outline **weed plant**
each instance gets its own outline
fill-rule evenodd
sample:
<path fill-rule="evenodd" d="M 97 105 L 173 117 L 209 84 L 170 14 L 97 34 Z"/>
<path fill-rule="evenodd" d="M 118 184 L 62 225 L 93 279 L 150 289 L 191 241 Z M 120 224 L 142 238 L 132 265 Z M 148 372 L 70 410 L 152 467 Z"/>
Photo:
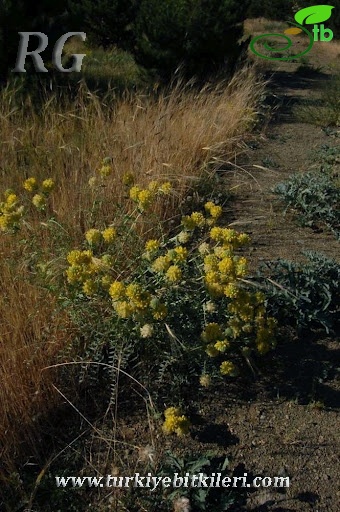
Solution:
<path fill-rule="evenodd" d="M 260 283 L 264 286 L 264 290 L 268 301 L 268 309 L 274 317 L 278 320 L 280 325 L 290 325 L 299 331 L 310 331 L 314 328 L 323 328 L 328 334 L 331 330 L 335 331 L 338 325 L 340 308 L 339 288 L 340 284 L 340 263 L 326 257 L 322 254 L 313 252 L 304 252 L 307 262 L 297 263 L 281 259 L 263 264 L 259 272 Z"/>
<path fill-rule="evenodd" d="M 27 502 L 27 490 L 21 482 L 21 461 L 30 459 L 40 467 L 45 467 L 49 448 L 41 442 L 41 430 L 49 417 L 52 421 L 66 395 L 77 399 L 75 375 L 87 380 L 88 360 L 105 364 L 112 368 L 103 380 L 113 382 L 115 367 L 125 362 L 119 358 L 126 354 L 129 369 L 134 368 L 139 376 L 134 356 L 149 362 L 150 371 L 155 369 L 156 338 L 143 338 L 140 329 L 151 322 L 146 321 L 129 331 L 133 319 L 120 317 L 117 313 L 125 305 L 114 306 L 109 290 L 114 281 L 122 281 L 125 294 L 137 275 L 144 292 L 160 294 L 160 302 L 153 301 L 153 313 L 161 315 L 163 301 L 173 317 L 172 306 L 180 302 L 178 283 L 170 283 L 179 274 L 177 269 L 169 273 L 170 284 L 163 273 L 150 268 L 155 262 L 137 258 L 144 252 L 146 240 L 160 240 L 160 257 L 177 248 L 174 236 L 168 236 L 181 221 L 180 205 L 194 186 L 207 177 L 234 153 L 238 139 L 253 123 L 256 117 L 255 106 L 263 87 L 249 70 L 243 72 L 230 83 L 198 90 L 182 84 L 153 95 L 140 95 L 101 100 L 82 85 L 73 101 L 49 95 L 38 111 L 31 97 L 19 97 L 9 86 L 0 92 L 0 128 L 2 136 L 0 147 L 1 224 L 2 229 L 0 273 L 3 292 L 0 302 L 1 333 L 0 372 L 2 383 L 0 395 L 0 440 L 3 468 L 1 479 L 5 490 L 16 481 L 17 502 Z M 92 282 L 67 282 L 68 255 L 77 250 L 88 254 L 94 276 L 94 295 L 90 295 Z M 182 347 L 171 335 L 180 336 L 177 326 L 165 331 L 166 318 L 153 319 L 155 334 L 163 321 L 160 344 L 164 354 L 177 357 Z M 188 257 L 180 268 L 184 281 L 195 266 L 197 251 L 194 245 L 188 248 Z M 139 188 L 131 198 L 127 181 L 132 176 Z M 148 192 L 154 194 L 151 210 L 141 211 L 148 202 Z M 96 286 L 107 273 L 111 282 L 101 282 L 102 287 L 97 293 Z M 203 358 L 209 362 L 200 340 L 195 338 Z M 132 288 L 130 301 L 138 296 L 139 288 Z M 164 186 L 171 182 L 172 192 L 166 196 Z M 158 182 L 157 193 L 149 188 L 151 182 Z M 187 308 L 194 308 L 186 295 Z M 127 351 L 125 337 L 133 350 Z M 192 284 L 187 290 L 195 295 Z M 151 382 L 151 377 L 145 374 L 145 381 Z M 203 303 L 199 313 L 203 319 Z M 66 361 L 81 364 L 65 365 Z"/>
<path fill-rule="evenodd" d="M 287 205 L 287 208 L 292 208 L 298 213 L 303 225 L 312 227 L 314 226 L 323 225 L 332 231 L 338 240 L 340 237 L 340 201 L 339 184 L 336 176 L 329 172 L 325 168 L 322 170 L 292 175 L 288 181 L 280 184 L 275 188 L 275 192 L 280 195 Z"/>

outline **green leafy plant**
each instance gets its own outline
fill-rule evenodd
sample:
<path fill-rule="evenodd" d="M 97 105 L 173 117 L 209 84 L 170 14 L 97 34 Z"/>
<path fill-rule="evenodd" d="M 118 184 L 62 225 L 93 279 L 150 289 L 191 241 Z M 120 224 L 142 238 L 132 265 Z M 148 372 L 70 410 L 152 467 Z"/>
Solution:
<path fill-rule="evenodd" d="M 340 265 L 334 260 L 328 258 L 322 254 L 314 252 L 304 252 L 308 262 L 297 263 L 281 259 L 276 261 L 267 262 L 262 265 L 258 273 L 258 279 L 264 288 L 268 303 L 268 309 L 282 325 L 291 325 L 299 330 L 304 329 L 323 328 L 328 332 L 336 327 L 339 318 L 340 306 L 339 288 L 340 284 Z"/>
<path fill-rule="evenodd" d="M 274 192 L 280 195 L 287 205 L 287 208 L 292 208 L 297 211 L 303 224 L 307 226 L 314 226 L 318 224 L 324 225 L 333 232 L 338 239 L 340 238 L 340 198 L 338 185 L 333 175 L 324 171 L 311 171 L 311 172 L 292 175 L 289 180 L 276 186 Z"/>
<path fill-rule="evenodd" d="M 193 376 L 198 377 L 204 368 L 204 374 L 234 377 L 238 375 L 240 365 L 253 351 L 264 354 L 275 346 L 275 320 L 266 314 L 264 294 L 249 289 L 243 280 L 247 271 L 247 261 L 241 252 L 243 246 L 249 242 L 249 237 L 232 229 L 216 226 L 223 208 L 209 200 L 201 210 L 182 217 L 177 234 L 148 239 L 141 248 L 138 228 L 141 217 L 145 226 L 152 225 L 155 231 L 157 219 L 149 210 L 158 195 L 168 197 L 171 192 L 171 184 L 151 181 L 146 189 L 136 185 L 130 187 L 127 214 L 117 215 L 111 226 L 104 229 L 92 228 L 86 232 L 83 248 L 69 251 L 67 256 L 68 266 L 66 273 L 69 288 L 67 308 L 75 323 L 80 325 L 81 336 L 87 339 L 82 360 L 99 361 L 105 345 L 114 374 L 119 369 L 129 370 L 148 389 L 156 379 L 158 391 L 183 400 L 183 384 L 188 383 Z M 129 238 L 134 248 L 132 255 L 135 262 L 129 265 L 120 251 L 122 244 L 127 248 Z M 100 171 L 104 180 L 110 167 L 105 164 Z M 137 375 L 134 361 L 138 361 Z"/>
<path fill-rule="evenodd" d="M 203 477 L 209 477 L 207 470 L 209 467 L 211 473 L 221 473 L 222 478 L 226 476 L 225 472 L 228 466 L 229 462 L 227 458 L 217 457 L 215 453 L 206 452 L 206 455 L 189 454 L 186 458 L 177 456 L 169 451 L 165 453 L 165 459 L 160 471 L 159 475 L 163 477 L 169 477 L 172 481 L 175 473 L 178 478 L 189 478 L 195 475 L 200 475 Z M 211 506 L 216 510 L 225 510 L 235 501 L 235 497 L 232 492 L 225 492 L 225 489 L 215 489 L 211 487 L 192 487 L 190 486 L 177 488 L 166 494 L 166 500 L 171 503 L 175 504 L 175 510 L 193 510 L 202 511 L 211 510 Z M 176 508 L 176 503 L 178 503 L 183 502 L 183 508 Z M 184 509 L 185 502 L 188 508 Z"/>

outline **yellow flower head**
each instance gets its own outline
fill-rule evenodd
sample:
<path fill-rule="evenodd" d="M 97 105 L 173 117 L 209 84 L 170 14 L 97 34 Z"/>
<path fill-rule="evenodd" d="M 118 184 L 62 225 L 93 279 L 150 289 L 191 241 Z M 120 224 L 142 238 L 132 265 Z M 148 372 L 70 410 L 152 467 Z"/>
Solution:
<path fill-rule="evenodd" d="M 134 174 L 130 172 L 123 174 L 123 180 L 122 178 L 123 183 L 125 186 L 129 186 L 133 185 L 134 181 Z"/>
<path fill-rule="evenodd" d="M 159 186 L 159 183 L 156 181 L 151 181 L 148 186 L 148 190 L 152 192 L 152 193 L 156 192 Z"/>
<path fill-rule="evenodd" d="M 115 261 L 113 256 L 109 254 L 103 254 L 101 258 L 101 262 L 103 267 L 109 268 L 113 266 L 114 262 Z"/>
<path fill-rule="evenodd" d="M 9 209 L 16 205 L 18 201 L 18 198 L 16 194 L 12 193 L 6 197 L 6 208 L 8 207 Z"/>
<path fill-rule="evenodd" d="M 80 283 L 84 282 L 84 277 L 85 277 L 83 268 L 81 265 L 73 264 L 66 270 L 66 274 L 68 283 L 73 284 Z"/>
<path fill-rule="evenodd" d="M 161 193 L 165 194 L 165 195 L 169 194 L 172 190 L 172 186 L 170 182 L 164 182 L 160 187 L 159 189 Z"/>
<path fill-rule="evenodd" d="M 131 305 L 126 301 L 116 301 L 118 302 L 114 302 L 114 308 L 118 317 L 125 319 L 129 317 L 133 314 L 133 309 Z"/>
<path fill-rule="evenodd" d="M 231 376 L 237 376 L 238 374 L 238 370 L 236 366 L 230 361 L 225 361 L 221 363 L 220 367 L 220 371 L 222 375 Z"/>
<path fill-rule="evenodd" d="M 101 279 L 101 284 L 104 289 L 108 291 L 109 291 L 111 284 L 111 277 L 108 275 L 104 275 Z"/>
<path fill-rule="evenodd" d="M 205 242 L 203 242 L 199 245 L 198 250 L 198 251 L 200 255 L 204 255 L 209 254 L 210 248 L 209 244 Z"/>
<path fill-rule="evenodd" d="M 102 236 L 101 232 L 97 229 L 91 229 L 86 232 L 85 237 L 88 243 L 92 245 L 98 245 L 102 240 Z"/>
<path fill-rule="evenodd" d="M 209 357 L 216 357 L 219 353 L 219 352 L 215 347 L 213 343 L 209 343 L 211 344 L 208 344 L 205 350 L 205 351 Z"/>
<path fill-rule="evenodd" d="M 229 298 L 233 298 L 231 299 L 237 298 L 237 297 L 239 293 L 239 289 L 237 285 L 233 283 L 229 283 L 231 284 L 226 285 L 224 289 L 224 295 Z"/>
<path fill-rule="evenodd" d="M 188 253 L 188 251 L 185 247 L 179 246 L 177 247 L 175 247 L 173 255 L 173 261 L 176 263 L 180 263 L 185 261 L 187 257 Z"/>
<path fill-rule="evenodd" d="M 95 294 L 97 290 L 97 286 L 95 282 L 92 280 L 88 279 L 84 282 L 83 287 L 83 289 L 84 293 L 88 296 L 94 295 Z"/>
<path fill-rule="evenodd" d="M 150 324 L 146 324 L 141 327 L 140 330 L 140 334 L 142 338 L 148 338 L 152 336 L 153 334 L 153 326 Z"/>
<path fill-rule="evenodd" d="M 206 221 L 204 216 L 202 213 L 198 212 L 193 212 L 190 217 L 194 223 L 195 227 L 199 227 L 199 228 L 204 226 Z"/>
<path fill-rule="evenodd" d="M 154 308 L 153 306 L 153 311 L 152 315 L 155 320 L 163 320 L 167 315 L 167 309 L 166 305 L 162 303 L 158 303 Z"/>
<path fill-rule="evenodd" d="M 180 408 L 171 407 L 166 409 L 164 413 L 165 417 L 165 420 L 162 428 L 165 434 L 175 433 L 179 436 L 185 435 L 189 433 L 190 426 L 190 422 L 186 416 L 182 414 Z"/>
<path fill-rule="evenodd" d="M 150 206 L 152 202 L 153 196 L 152 192 L 149 190 L 141 190 L 138 195 L 138 205 L 141 209 L 145 210 L 146 209 Z"/>
<path fill-rule="evenodd" d="M 27 179 L 26 179 L 23 184 L 23 188 L 27 191 L 32 193 L 36 191 L 38 187 L 38 184 L 36 178 L 32 177 Z"/>
<path fill-rule="evenodd" d="M 154 239 L 151 239 L 147 241 L 145 245 L 145 250 L 152 253 L 152 252 L 156 252 L 159 248 L 160 244 L 159 241 L 158 241 Z"/>
<path fill-rule="evenodd" d="M 164 256 L 160 256 L 156 259 L 152 265 L 152 269 L 157 272 L 166 272 L 170 266 L 171 264 L 171 260 L 168 255 Z"/>
<path fill-rule="evenodd" d="M 233 258 L 227 257 L 221 260 L 218 265 L 219 271 L 227 276 L 233 276 L 234 272 L 234 263 L 232 259 Z"/>
<path fill-rule="evenodd" d="M 140 192 L 140 188 L 137 186 L 132 186 L 129 192 L 130 199 L 134 200 L 132 201 L 137 201 Z"/>
<path fill-rule="evenodd" d="M 103 165 L 99 170 L 99 174 L 103 177 L 107 177 L 112 174 L 112 167 L 109 165 Z"/>
<path fill-rule="evenodd" d="M 212 202 L 207 202 L 205 205 L 205 209 L 210 215 L 213 219 L 217 219 L 221 216 L 222 212 L 222 207 L 218 205 L 216 205 Z"/>
<path fill-rule="evenodd" d="M 102 236 L 105 242 L 107 243 L 111 243 L 115 240 L 116 236 L 116 229 L 113 227 L 109 227 L 102 231 Z"/>
<path fill-rule="evenodd" d="M 37 194 L 33 196 L 32 201 L 33 205 L 38 209 L 42 209 L 45 208 L 46 204 L 46 202 L 45 197 L 39 194 Z"/>
<path fill-rule="evenodd" d="M 247 271 L 247 261 L 245 257 L 239 257 L 236 264 L 236 276 L 239 277 L 243 277 L 246 275 Z"/>
<path fill-rule="evenodd" d="M 190 240 L 191 236 L 189 232 L 185 231 L 181 231 L 178 235 L 177 238 L 178 242 L 182 244 L 184 244 L 188 242 Z"/>
<path fill-rule="evenodd" d="M 123 283 L 119 281 L 116 281 L 112 283 L 109 289 L 109 293 L 111 297 L 113 300 L 117 300 L 121 299 L 125 297 L 125 287 Z"/>
<path fill-rule="evenodd" d="M 195 221 L 194 220 L 191 216 L 183 216 L 181 220 L 181 223 L 186 230 L 191 231 L 195 229 L 196 225 Z"/>
<path fill-rule="evenodd" d="M 242 233 L 238 235 L 237 240 L 239 245 L 245 245 L 249 243 L 250 242 L 250 238 L 248 234 Z"/>
<path fill-rule="evenodd" d="M 209 387 L 211 383 L 211 379 L 210 375 L 206 374 L 202 374 L 200 377 L 199 381 L 201 386 L 204 387 L 208 388 Z"/>
<path fill-rule="evenodd" d="M 67 261 L 72 265 L 89 265 L 92 261 L 93 255 L 92 251 L 88 250 L 84 251 L 74 250 L 69 253 L 67 257 Z"/>
<path fill-rule="evenodd" d="M 229 341 L 224 339 L 225 340 L 220 340 L 216 342 L 214 346 L 219 352 L 224 353 L 226 350 L 230 348 L 230 343 Z"/>
<path fill-rule="evenodd" d="M 214 323 L 210 323 L 206 324 L 205 328 L 201 335 L 202 339 L 207 342 L 209 342 L 216 341 L 222 337 L 222 333 L 221 328 L 217 323 L 213 322 Z"/>
<path fill-rule="evenodd" d="M 180 268 L 176 265 L 171 265 L 167 271 L 165 275 L 166 280 L 173 283 L 176 282 L 177 282 L 181 279 L 182 275 L 182 272 Z"/>
<path fill-rule="evenodd" d="M 214 313 L 216 310 L 216 304 L 214 302 L 210 301 L 209 301 L 204 304 L 204 310 L 208 313 Z"/>
<path fill-rule="evenodd" d="M 48 193 L 52 191 L 54 189 L 55 185 L 54 181 L 50 178 L 48 178 L 42 182 L 42 188 L 43 192 Z"/>

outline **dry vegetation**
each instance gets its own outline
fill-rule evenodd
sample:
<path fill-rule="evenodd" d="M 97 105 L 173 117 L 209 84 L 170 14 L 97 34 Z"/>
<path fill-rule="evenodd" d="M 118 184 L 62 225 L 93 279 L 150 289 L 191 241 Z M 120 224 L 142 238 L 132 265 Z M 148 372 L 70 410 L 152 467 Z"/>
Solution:
<path fill-rule="evenodd" d="M 96 224 L 114 218 L 117 203 L 127 193 L 121 181 L 124 173 L 133 171 L 137 183 L 144 185 L 152 179 L 163 178 L 172 181 L 175 191 L 171 204 L 165 212 L 162 202 L 158 201 L 157 210 L 162 220 L 166 220 L 176 214 L 176 208 L 194 182 L 233 154 L 238 140 L 251 125 L 256 116 L 256 104 L 263 88 L 250 69 L 241 71 L 230 83 L 198 91 L 188 85 L 177 85 L 169 91 L 152 96 L 129 96 L 111 103 L 108 97 L 102 101 L 88 91 L 81 89 L 75 101 L 61 106 L 54 97 L 45 102 L 38 113 L 28 98 L 25 104 L 19 104 L 15 92 L 8 89 L 2 91 L 0 99 L 0 191 L 10 188 L 20 195 L 23 191 L 22 182 L 33 175 L 40 180 L 50 177 L 56 181 L 56 189 L 53 193 L 50 214 L 61 226 L 58 243 L 50 237 L 37 214 L 16 235 L 2 234 L 0 240 L 0 274 L 2 293 L 0 304 L 1 331 L 0 346 L 0 447 L 3 464 L 1 481 L 8 481 L 20 451 L 27 455 L 35 454 L 40 441 L 39 418 L 46 416 L 59 400 L 52 384 L 57 384 L 57 373 L 51 370 L 44 371 L 45 367 L 67 359 L 65 352 L 72 334 L 68 319 L 60 314 L 55 314 L 53 294 L 40 286 L 32 254 L 33 249 L 55 261 L 55 269 L 61 279 L 65 265 L 64 257 L 69 248 L 79 246 L 86 230 L 93 226 L 93 198 L 89 192 L 88 181 L 95 173 L 104 157 L 111 157 L 114 172 L 104 193 L 107 200 L 96 211 Z M 39 236 L 35 239 L 33 234 L 36 230 Z"/>

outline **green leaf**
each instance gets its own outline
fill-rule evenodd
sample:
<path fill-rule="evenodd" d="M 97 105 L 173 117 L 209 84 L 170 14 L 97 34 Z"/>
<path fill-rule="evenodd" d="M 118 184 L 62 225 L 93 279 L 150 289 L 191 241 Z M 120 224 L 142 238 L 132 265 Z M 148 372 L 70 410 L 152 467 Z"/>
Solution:
<path fill-rule="evenodd" d="M 315 5 L 317 6 L 312 6 L 299 10 L 295 15 L 295 19 L 300 25 L 307 24 L 312 24 L 321 23 L 327 20 L 331 17 L 331 12 L 334 6 L 326 5 Z"/>

